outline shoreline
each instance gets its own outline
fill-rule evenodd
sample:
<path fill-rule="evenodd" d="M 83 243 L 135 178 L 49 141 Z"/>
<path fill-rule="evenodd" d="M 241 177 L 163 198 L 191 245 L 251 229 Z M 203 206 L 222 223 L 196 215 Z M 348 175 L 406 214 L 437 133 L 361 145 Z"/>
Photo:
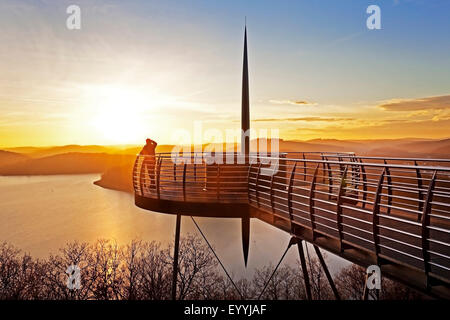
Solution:
<path fill-rule="evenodd" d="M 93 184 L 104 189 L 116 191 L 125 192 L 129 194 L 133 194 L 134 193 L 125 186 L 114 186 L 107 183 L 101 178 L 99 180 L 93 181 Z"/>

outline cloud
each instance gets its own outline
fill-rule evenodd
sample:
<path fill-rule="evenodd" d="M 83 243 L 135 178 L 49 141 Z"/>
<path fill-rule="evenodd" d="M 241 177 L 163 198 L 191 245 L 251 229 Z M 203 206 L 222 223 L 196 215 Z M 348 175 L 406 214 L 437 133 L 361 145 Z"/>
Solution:
<path fill-rule="evenodd" d="M 334 45 L 338 44 L 342 42 L 345 42 L 360 36 L 363 35 L 363 32 L 358 32 L 350 34 L 349 34 L 342 37 L 336 39 L 330 43 L 327 47 L 328 48 Z"/>
<path fill-rule="evenodd" d="M 318 104 L 316 103 L 310 102 L 302 100 L 269 100 L 270 103 L 282 105 L 289 105 L 308 106 L 314 106 Z"/>
<path fill-rule="evenodd" d="M 300 117 L 296 118 L 265 118 L 255 119 L 251 121 L 258 122 L 282 122 L 286 121 L 295 122 L 299 121 L 312 122 L 325 122 L 346 121 L 352 121 L 356 119 L 352 118 L 333 118 L 313 117 Z"/>
<path fill-rule="evenodd" d="M 335 125 L 323 127 L 311 128 L 303 128 L 295 127 L 291 132 L 292 137 L 298 137 L 298 135 L 305 135 L 310 138 L 315 138 L 319 137 L 323 138 L 346 139 L 392 139 L 409 137 L 432 138 L 444 139 L 450 137 L 450 120 L 440 120 L 439 125 L 436 125 L 436 121 L 430 120 L 396 122 L 388 121 L 382 121 L 370 123 L 360 123 L 356 126 L 349 126 Z"/>
<path fill-rule="evenodd" d="M 450 95 L 443 96 L 439 96 L 422 98 L 414 99 L 394 99 L 386 101 L 379 105 L 380 108 L 387 111 L 413 111 L 434 109 L 435 110 L 450 109 Z"/>

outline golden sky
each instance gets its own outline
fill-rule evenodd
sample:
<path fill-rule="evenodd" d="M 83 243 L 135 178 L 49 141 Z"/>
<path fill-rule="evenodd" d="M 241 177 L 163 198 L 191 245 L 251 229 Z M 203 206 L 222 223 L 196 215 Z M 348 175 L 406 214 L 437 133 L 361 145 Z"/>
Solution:
<path fill-rule="evenodd" d="M 82 30 L 68 30 L 65 26 L 67 1 L 22 1 L 4 0 L 0 5 L 0 147 L 76 144 L 141 144 L 148 136 L 162 143 L 178 143 L 173 133 L 182 129 L 193 134 L 195 124 L 201 123 L 202 129 L 239 129 L 243 36 L 242 15 L 248 15 L 251 120 L 251 126 L 256 129 L 279 129 L 280 138 L 302 140 L 319 138 L 352 139 L 401 138 L 407 137 L 450 138 L 450 65 L 448 35 L 443 30 L 450 24 L 441 9 L 423 4 L 386 3 L 384 9 L 388 12 L 382 31 L 368 31 L 360 17 L 365 9 L 345 4 L 328 13 L 306 4 L 295 4 L 297 11 L 282 1 L 275 7 L 264 1 L 258 4 L 193 2 L 189 6 L 182 2 L 140 1 L 79 1 L 82 15 Z M 427 16 L 428 22 L 412 18 L 418 11 Z M 337 18 L 345 16 L 335 29 Z"/>

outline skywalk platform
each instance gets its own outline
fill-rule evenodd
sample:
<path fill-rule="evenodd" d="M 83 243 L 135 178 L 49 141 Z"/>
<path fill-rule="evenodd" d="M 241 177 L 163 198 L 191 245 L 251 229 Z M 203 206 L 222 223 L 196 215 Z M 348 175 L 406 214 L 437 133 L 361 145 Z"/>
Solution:
<path fill-rule="evenodd" d="M 295 152 L 275 155 L 252 154 L 237 164 L 238 154 L 224 154 L 220 162 L 214 155 L 201 153 L 178 154 L 162 153 L 155 156 L 138 156 L 134 165 L 133 178 L 136 205 L 147 210 L 165 213 L 209 217 L 236 218 L 257 218 L 296 237 L 362 266 L 380 265 L 383 275 L 393 278 L 430 295 L 441 298 L 450 298 L 450 159 L 427 159 L 359 157 L 351 153 L 321 153 Z"/>

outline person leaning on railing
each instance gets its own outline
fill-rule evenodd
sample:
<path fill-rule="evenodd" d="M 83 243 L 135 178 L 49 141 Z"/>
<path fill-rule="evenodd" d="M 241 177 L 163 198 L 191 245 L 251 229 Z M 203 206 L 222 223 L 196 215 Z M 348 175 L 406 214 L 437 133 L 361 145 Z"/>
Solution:
<path fill-rule="evenodd" d="M 155 185 L 155 151 L 157 144 L 158 143 L 151 139 L 146 139 L 146 144 L 142 149 L 140 152 L 140 155 L 144 155 L 145 157 L 143 161 L 143 166 L 145 165 L 149 178 L 150 182 L 148 186 L 151 187 L 149 186 Z M 145 186 L 145 182 L 144 180 L 144 184 Z"/>

